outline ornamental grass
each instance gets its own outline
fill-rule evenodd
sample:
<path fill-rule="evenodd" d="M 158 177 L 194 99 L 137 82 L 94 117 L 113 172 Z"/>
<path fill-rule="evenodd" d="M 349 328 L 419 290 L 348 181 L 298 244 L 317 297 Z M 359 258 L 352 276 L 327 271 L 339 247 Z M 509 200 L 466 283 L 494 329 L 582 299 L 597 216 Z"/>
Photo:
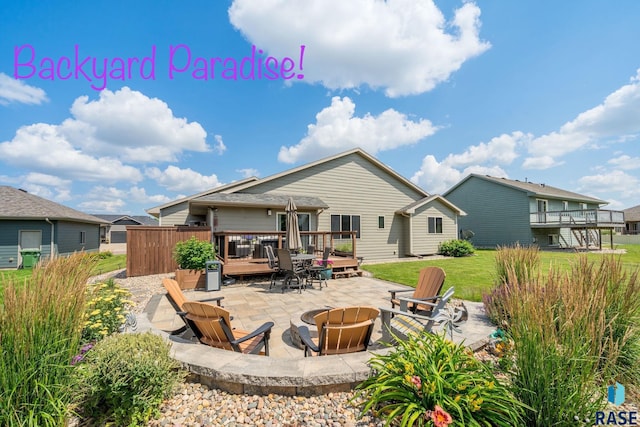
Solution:
<path fill-rule="evenodd" d="M 2 394 L 0 401 L 0 426 L 64 426 L 72 409 L 71 404 L 74 381 L 72 361 L 78 350 L 81 339 L 83 318 L 85 311 L 85 286 L 96 261 L 83 254 L 75 254 L 66 258 L 58 258 L 35 268 L 31 278 L 22 281 L 9 278 L 5 283 L 3 294 L 3 304 L 0 308 L 0 390 Z"/>
<path fill-rule="evenodd" d="M 634 389 L 640 373 L 640 284 L 637 271 L 627 272 L 617 256 L 607 256 L 592 262 L 584 255 L 580 255 L 568 271 L 551 270 L 544 277 L 540 274 L 521 276 L 516 267 L 506 266 L 507 278 L 501 297 L 508 333 L 514 344 L 514 368 L 512 374 L 513 389 L 516 396 L 533 410 L 526 411 L 526 426 L 578 425 L 605 407 L 605 388 L 616 380 Z"/>

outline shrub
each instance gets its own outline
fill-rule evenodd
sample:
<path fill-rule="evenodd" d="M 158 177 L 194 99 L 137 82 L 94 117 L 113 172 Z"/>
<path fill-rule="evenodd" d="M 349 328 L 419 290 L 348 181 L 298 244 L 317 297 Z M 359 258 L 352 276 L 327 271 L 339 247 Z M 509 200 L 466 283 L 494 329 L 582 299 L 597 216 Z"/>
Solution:
<path fill-rule="evenodd" d="M 184 378 L 184 372 L 179 369 L 179 363 L 170 357 L 169 345 L 162 337 L 148 333 L 143 334 L 114 334 L 97 343 L 93 349 L 86 354 L 82 363 L 77 366 L 78 377 L 82 379 L 85 387 L 81 389 L 78 398 L 82 408 L 82 416 L 89 418 L 98 423 L 113 422 L 120 426 L 132 426 L 145 425 L 153 417 L 158 415 L 160 405 L 164 399 L 168 398 Z"/>
<path fill-rule="evenodd" d="M 106 259 L 112 257 L 113 257 L 113 253 L 110 251 L 102 251 L 98 253 L 99 260 L 100 259 Z"/>
<path fill-rule="evenodd" d="M 88 299 L 83 326 L 82 338 L 83 342 L 88 342 L 101 340 L 106 336 L 118 331 L 120 327 L 125 321 L 125 316 L 132 302 L 126 298 L 131 295 L 129 291 L 121 288 L 111 277 L 107 282 L 89 285 L 87 288 L 87 299 Z"/>
<path fill-rule="evenodd" d="M 473 246 L 469 241 L 463 240 L 449 240 L 451 241 L 442 242 L 439 246 L 438 253 L 442 255 L 456 257 L 460 257 L 469 255 L 473 254 L 475 250 Z"/>
<path fill-rule="evenodd" d="M 335 251 L 336 251 L 348 253 L 354 252 L 353 251 L 352 243 L 350 242 L 346 243 L 344 243 L 335 246 Z"/>
<path fill-rule="evenodd" d="M 399 341 L 398 346 L 388 355 L 375 355 L 370 361 L 374 374 L 358 386 L 354 401 L 364 399 L 361 416 L 370 410 L 386 419 L 388 424 L 407 426 L 438 426 L 442 425 L 465 426 L 478 426 L 482 425 L 505 426 L 523 425 L 521 415 L 523 408 L 508 389 L 497 380 L 488 366 L 475 359 L 472 353 L 463 346 L 450 342 L 441 335 L 425 334 L 419 336 L 410 336 L 407 341 Z M 435 423 L 438 416 L 441 421 Z"/>
<path fill-rule="evenodd" d="M 215 254 L 212 243 L 206 241 L 198 240 L 193 236 L 188 240 L 179 242 L 175 245 L 174 252 L 174 257 L 180 269 L 196 270 L 200 270 L 204 269 L 206 265 L 206 261 L 211 260 L 215 258 Z"/>
<path fill-rule="evenodd" d="M 76 384 L 71 363 L 78 350 L 81 336 L 81 326 L 85 309 L 85 289 L 93 264 L 93 259 L 82 254 L 76 254 L 66 258 L 61 257 L 42 265 L 36 266 L 30 279 L 22 283 L 9 277 L 5 282 L 4 303 L 0 307 L 0 388 L 2 396 L 0 400 L 0 426 L 55 426 L 64 425 L 71 409 L 71 396 Z"/>

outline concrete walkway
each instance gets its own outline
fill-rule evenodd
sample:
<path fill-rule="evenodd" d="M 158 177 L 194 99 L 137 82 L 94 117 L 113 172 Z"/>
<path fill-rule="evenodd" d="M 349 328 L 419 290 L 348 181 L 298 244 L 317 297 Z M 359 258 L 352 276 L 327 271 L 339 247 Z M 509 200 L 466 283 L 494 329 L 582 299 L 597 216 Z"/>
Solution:
<path fill-rule="evenodd" d="M 313 394 L 347 389 L 366 378 L 369 373 L 367 362 L 371 355 L 367 352 L 345 355 L 304 358 L 303 351 L 295 346 L 291 339 L 290 327 L 292 322 L 299 323 L 299 317 L 304 311 L 326 307 L 340 307 L 352 305 L 369 305 L 375 307 L 390 307 L 388 289 L 409 289 L 404 286 L 366 277 L 329 280 L 328 287 L 308 289 L 299 294 L 297 290 L 287 290 L 282 294 L 280 286 L 269 289 L 269 282 L 253 282 L 223 286 L 219 292 L 185 291 L 187 299 L 198 300 L 224 295 L 223 305 L 234 317 L 231 326 L 251 331 L 267 321 L 274 321 L 270 344 L 270 357 L 244 355 L 198 344 L 172 336 L 175 357 L 189 367 L 200 382 L 237 393 L 250 393 Z M 454 333 L 453 341 L 462 342 L 474 348 L 482 345 L 495 328 L 485 316 L 480 303 L 465 302 L 470 319 L 461 326 L 462 334 Z M 143 329 L 166 331 L 178 329 L 183 323 L 165 296 L 159 294 L 151 300 L 146 309 L 147 319 L 139 319 L 139 326 Z M 389 351 L 375 342 L 381 337 L 381 324 L 378 318 L 374 330 L 372 351 Z"/>

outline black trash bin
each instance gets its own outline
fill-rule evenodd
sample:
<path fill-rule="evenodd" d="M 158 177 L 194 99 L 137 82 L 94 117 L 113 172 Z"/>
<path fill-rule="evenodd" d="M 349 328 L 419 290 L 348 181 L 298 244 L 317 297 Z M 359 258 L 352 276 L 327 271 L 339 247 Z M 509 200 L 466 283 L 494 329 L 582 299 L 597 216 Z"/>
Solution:
<path fill-rule="evenodd" d="M 21 250 L 22 262 L 22 268 L 32 268 L 36 265 L 39 260 L 40 256 L 40 250 Z"/>
<path fill-rule="evenodd" d="M 221 264 L 219 261 L 211 260 L 206 262 L 205 268 L 206 276 L 206 280 L 205 291 L 219 291 L 221 287 Z"/>

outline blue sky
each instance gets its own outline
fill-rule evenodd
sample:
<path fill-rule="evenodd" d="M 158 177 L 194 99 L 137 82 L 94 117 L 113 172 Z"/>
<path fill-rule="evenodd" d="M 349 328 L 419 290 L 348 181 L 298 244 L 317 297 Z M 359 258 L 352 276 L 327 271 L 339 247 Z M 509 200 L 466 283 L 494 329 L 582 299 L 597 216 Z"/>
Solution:
<path fill-rule="evenodd" d="M 359 146 L 431 193 L 443 193 L 470 172 L 540 182 L 608 200 L 610 209 L 622 209 L 640 204 L 640 24 L 640 2 L 473 1 L 387 0 L 253 0 L 176 2 L 143 0 L 134 2 L 4 2 L 0 9 L 0 185 L 11 185 L 89 213 L 143 214 L 146 208 L 252 175 L 261 177 Z M 107 63 L 107 78 L 94 77 L 92 60 L 99 77 Z M 253 48 L 254 79 L 248 79 Z"/>

